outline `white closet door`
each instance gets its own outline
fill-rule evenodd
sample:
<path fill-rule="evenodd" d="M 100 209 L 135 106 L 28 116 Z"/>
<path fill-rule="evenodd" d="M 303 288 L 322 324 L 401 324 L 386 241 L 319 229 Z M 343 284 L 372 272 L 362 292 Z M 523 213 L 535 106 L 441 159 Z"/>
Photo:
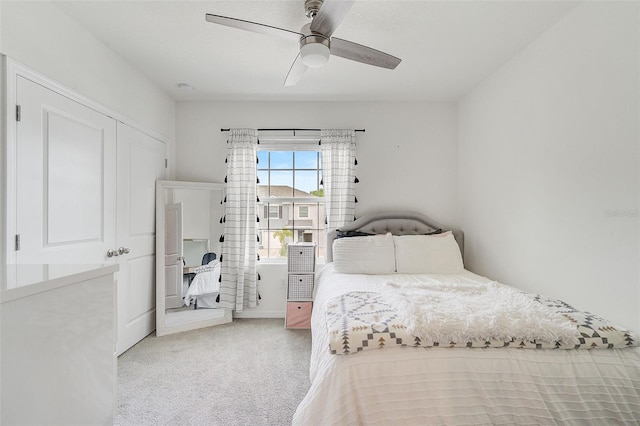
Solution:
<path fill-rule="evenodd" d="M 118 275 L 117 298 L 118 323 L 117 354 L 121 354 L 155 329 L 155 303 L 155 182 L 165 178 L 165 144 L 126 125 L 118 122 L 117 133 L 117 181 L 118 185 L 117 246 L 120 252 L 117 257 L 120 268 Z"/>
<path fill-rule="evenodd" d="M 21 108 L 21 116 L 16 128 L 16 231 L 20 236 L 20 247 L 15 253 L 16 264 L 45 263 L 54 264 L 48 268 L 48 277 L 32 275 L 43 274 L 43 269 L 19 268 L 16 282 L 18 286 L 39 280 L 66 274 L 69 264 L 108 263 L 114 260 L 107 257 L 107 250 L 115 248 L 116 224 L 116 121 L 25 78 L 17 76 L 17 103 Z"/>

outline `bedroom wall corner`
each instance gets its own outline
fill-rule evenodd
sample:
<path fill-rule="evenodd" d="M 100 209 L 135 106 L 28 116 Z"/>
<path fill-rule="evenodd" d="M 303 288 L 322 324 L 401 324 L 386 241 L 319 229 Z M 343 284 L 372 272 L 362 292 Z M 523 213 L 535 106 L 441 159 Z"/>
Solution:
<path fill-rule="evenodd" d="M 639 129 L 640 115 L 639 2 L 583 2 L 473 90 L 459 104 L 459 207 L 461 226 L 466 234 L 466 261 L 472 271 L 521 288 L 559 298 L 632 329 L 640 330 L 640 225 L 639 210 L 640 174 Z"/>

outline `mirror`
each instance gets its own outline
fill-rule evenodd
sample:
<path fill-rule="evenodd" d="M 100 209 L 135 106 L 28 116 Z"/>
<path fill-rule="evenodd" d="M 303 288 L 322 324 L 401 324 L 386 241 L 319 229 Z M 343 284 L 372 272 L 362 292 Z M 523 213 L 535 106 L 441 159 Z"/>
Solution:
<path fill-rule="evenodd" d="M 212 255 L 206 253 L 215 253 L 217 260 L 221 253 L 221 244 L 218 239 L 224 232 L 223 226 L 220 222 L 223 212 L 224 184 L 174 181 L 156 181 L 156 336 L 231 322 L 232 318 L 231 310 L 217 308 L 215 300 L 218 293 L 212 293 L 199 300 L 201 304 L 184 303 L 184 297 L 196 275 L 196 268 L 206 265 Z"/>

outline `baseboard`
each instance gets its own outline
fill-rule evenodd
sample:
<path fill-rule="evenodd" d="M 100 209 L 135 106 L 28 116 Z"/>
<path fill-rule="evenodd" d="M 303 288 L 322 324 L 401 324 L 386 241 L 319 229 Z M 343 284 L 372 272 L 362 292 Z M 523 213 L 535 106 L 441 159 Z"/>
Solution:
<path fill-rule="evenodd" d="M 248 311 L 239 313 L 233 311 L 233 318 L 280 318 L 284 319 L 285 315 L 284 311 L 274 310 L 270 311 L 266 311 L 252 312 L 249 309 Z"/>

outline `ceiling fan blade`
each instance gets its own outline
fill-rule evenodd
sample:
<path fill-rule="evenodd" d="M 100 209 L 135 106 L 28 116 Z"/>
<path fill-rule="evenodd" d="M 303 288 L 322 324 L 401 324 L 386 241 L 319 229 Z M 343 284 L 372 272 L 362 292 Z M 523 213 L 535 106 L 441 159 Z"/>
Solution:
<path fill-rule="evenodd" d="M 333 55 L 363 63 L 389 69 L 395 69 L 401 61 L 401 59 L 375 49 L 342 39 L 336 38 L 331 38 L 330 45 L 330 53 Z"/>
<path fill-rule="evenodd" d="M 313 20 L 310 26 L 310 30 L 313 32 L 319 33 L 327 37 L 330 37 L 342 21 L 356 0 L 325 0 Z"/>
<path fill-rule="evenodd" d="M 284 86 L 295 86 L 300 80 L 302 76 L 308 68 L 302 61 L 300 54 L 298 54 L 290 69 L 284 82 Z"/>
<path fill-rule="evenodd" d="M 249 31 L 262 34 L 272 35 L 280 37 L 284 37 L 295 41 L 299 41 L 303 34 L 293 31 L 267 25 L 244 20 L 212 14 L 206 14 L 206 21 L 213 23 L 227 26 Z"/>

